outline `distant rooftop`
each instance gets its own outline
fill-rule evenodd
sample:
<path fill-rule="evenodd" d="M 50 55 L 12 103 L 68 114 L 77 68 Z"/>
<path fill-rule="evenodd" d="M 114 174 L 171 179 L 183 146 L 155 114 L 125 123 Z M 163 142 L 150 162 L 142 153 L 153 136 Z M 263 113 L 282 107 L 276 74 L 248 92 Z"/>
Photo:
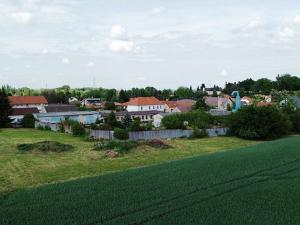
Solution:
<path fill-rule="evenodd" d="M 95 111 L 73 111 L 71 112 L 55 112 L 45 113 L 41 113 L 33 114 L 38 118 L 44 117 L 48 117 L 65 116 L 73 116 L 88 115 L 92 115 L 99 114 L 99 112 Z"/>
<path fill-rule="evenodd" d="M 22 105 L 39 104 L 48 104 L 48 102 L 44 96 L 9 96 L 8 98 L 10 102 L 11 105 Z"/>

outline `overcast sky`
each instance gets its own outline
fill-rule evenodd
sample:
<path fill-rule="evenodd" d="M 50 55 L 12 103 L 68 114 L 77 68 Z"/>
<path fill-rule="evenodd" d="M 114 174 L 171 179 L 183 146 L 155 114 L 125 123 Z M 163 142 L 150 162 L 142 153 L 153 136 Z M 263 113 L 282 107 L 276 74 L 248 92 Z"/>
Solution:
<path fill-rule="evenodd" d="M 0 0 L 0 85 L 7 84 L 18 87 L 28 86 L 37 88 L 54 87 L 67 84 L 73 87 L 94 86 L 121 88 L 152 86 L 160 88 L 174 88 L 180 86 L 199 85 L 203 82 L 209 85 L 215 84 L 224 85 L 225 81 L 237 81 L 250 77 L 256 79 L 262 77 L 275 78 L 277 74 L 284 73 L 299 74 L 300 68 L 300 1 L 282 0 L 174 0 Z"/>

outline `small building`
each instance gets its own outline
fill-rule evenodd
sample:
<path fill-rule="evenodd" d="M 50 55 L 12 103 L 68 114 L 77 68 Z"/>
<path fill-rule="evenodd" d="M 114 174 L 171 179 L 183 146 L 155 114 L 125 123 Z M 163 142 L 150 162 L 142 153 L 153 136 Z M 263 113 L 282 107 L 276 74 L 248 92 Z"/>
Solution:
<path fill-rule="evenodd" d="M 22 120 L 24 117 L 24 115 L 29 114 L 39 113 L 39 112 L 38 108 L 34 107 L 36 108 L 13 108 L 12 111 L 12 115 L 9 116 L 10 120 L 11 118 L 11 123 L 13 127 L 20 127 L 22 122 Z"/>
<path fill-rule="evenodd" d="M 252 98 L 251 98 L 247 96 L 243 96 L 245 97 L 241 98 L 241 102 L 242 106 L 247 106 L 253 104 L 253 102 Z"/>
<path fill-rule="evenodd" d="M 183 100 L 171 101 L 163 101 L 163 102 L 165 105 L 165 112 L 168 113 L 174 112 L 178 113 L 182 113 L 191 111 L 194 104 L 195 106 L 196 102 L 197 101 L 190 99 L 181 99 Z"/>
<path fill-rule="evenodd" d="M 205 88 L 204 91 L 210 96 L 214 95 L 215 94 L 220 95 L 221 93 L 221 88 L 217 87 L 212 87 L 214 88 Z"/>
<path fill-rule="evenodd" d="M 205 98 L 204 96 L 205 103 L 210 107 L 216 109 L 220 109 L 227 110 L 227 109 L 232 107 L 233 106 L 233 102 L 231 98 L 229 96 L 221 97 L 216 97 L 206 96 Z"/>
<path fill-rule="evenodd" d="M 300 106 L 300 97 L 298 96 L 290 96 L 291 101 L 295 104 L 296 108 L 298 108 L 299 110 Z"/>
<path fill-rule="evenodd" d="M 152 122 L 153 120 L 154 115 L 161 113 L 161 111 L 157 111 L 156 110 L 152 111 L 141 111 L 129 112 L 125 111 L 115 112 L 116 117 L 117 121 L 122 122 L 127 112 L 129 114 L 132 120 L 139 118 L 142 123 Z M 107 111 L 108 110 L 104 111 L 99 112 L 104 119 L 107 118 L 112 111 Z"/>
<path fill-rule="evenodd" d="M 139 97 L 135 98 L 132 98 L 129 100 L 130 101 L 125 103 L 122 105 L 126 106 L 126 110 L 129 112 L 146 111 L 159 111 L 163 112 L 165 109 L 165 104 L 156 98 L 154 97 Z"/>
<path fill-rule="evenodd" d="M 55 127 L 57 128 L 60 123 L 66 120 L 73 120 L 85 125 L 89 125 L 96 122 L 97 119 L 101 119 L 100 116 L 99 112 L 93 111 L 75 111 L 73 112 L 59 112 L 43 113 L 39 113 L 33 114 L 37 121 L 36 123 L 36 127 L 40 125 L 43 126 L 47 125 L 51 127 Z M 54 128 L 51 130 L 55 130 Z"/>
<path fill-rule="evenodd" d="M 102 102 L 100 98 L 85 98 L 87 99 L 83 99 L 81 102 L 81 105 L 87 108 L 88 109 L 98 109 L 102 107 Z"/>
<path fill-rule="evenodd" d="M 37 108 L 40 112 L 44 111 L 44 107 L 48 105 L 48 102 L 44 96 L 10 96 L 8 97 L 11 107 L 14 108 Z"/>

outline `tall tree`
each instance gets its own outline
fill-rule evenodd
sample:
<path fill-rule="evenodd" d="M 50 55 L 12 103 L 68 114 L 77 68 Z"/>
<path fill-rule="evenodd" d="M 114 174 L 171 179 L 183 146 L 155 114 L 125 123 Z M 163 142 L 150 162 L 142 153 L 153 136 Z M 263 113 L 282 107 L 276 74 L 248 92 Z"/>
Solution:
<path fill-rule="evenodd" d="M 131 117 L 127 111 L 122 121 L 123 126 L 126 128 L 128 128 L 130 125 L 132 121 Z"/>
<path fill-rule="evenodd" d="M 4 88 L 2 87 L 0 90 L 0 127 L 7 127 L 9 125 L 10 121 L 9 116 L 11 115 L 12 111 L 12 109 L 9 102 L 8 96 Z"/>

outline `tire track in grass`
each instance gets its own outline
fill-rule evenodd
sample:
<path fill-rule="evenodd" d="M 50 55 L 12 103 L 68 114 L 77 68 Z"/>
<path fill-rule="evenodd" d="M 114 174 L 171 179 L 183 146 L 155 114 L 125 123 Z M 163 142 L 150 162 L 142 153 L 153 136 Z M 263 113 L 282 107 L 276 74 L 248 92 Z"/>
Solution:
<path fill-rule="evenodd" d="M 245 188 L 249 187 L 249 186 L 261 183 L 267 182 L 271 180 L 277 180 L 292 179 L 290 178 L 292 177 L 286 177 L 276 178 L 277 174 L 275 177 L 271 176 L 267 178 L 262 179 L 257 181 L 248 183 L 244 185 L 241 185 L 223 192 L 218 193 L 205 198 L 202 198 L 201 200 L 190 203 L 183 206 L 177 207 L 169 210 L 163 213 L 158 214 L 150 217 L 138 222 L 139 223 L 134 223 L 131 225 L 140 225 L 145 224 L 149 222 L 160 218 L 172 213 L 186 209 L 193 206 L 197 205 L 201 203 L 204 203 L 218 197 L 220 197 L 224 195 L 229 194 L 242 189 Z M 293 179 L 295 179 L 300 178 L 300 176 L 296 176 L 291 178 Z"/>
<path fill-rule="evenodd" d="M 167 199 L 156 202 L 136 209 L 128 210 L 128 211 L 117 214 L 108 218 L 103 217 L 102 215 L 99 219 L 93 220 L 93 221 L 89 223 L 85 223 L 85 225 L 92 225 L 96 223 L 104 224 L 104 223 L 113 221 L 114 220 L 128 215 L 137 213 L 150 208 L 154 207 L 177 200 L 181 198 L 187 197 L 201 191 L 206 191 L 220 186 L 229 184 L 255 177 L 261 174 L 262 173 L 272 171 L 276 169 L 283 168 L 294 164 L 298 162 L 300 162 L 300 159 L 296 159 L 291 161 L 274 166 L 251 173 L 244 176 L 238 177 L 225 181 L 217 183 L 201 188 L 196 188 L 195 190 L 175 196 L 172 198 Z M 291 170 L 296 170 L 300 169 L 300 167 L 296 167 L 298 168 L 294 168 Z M 262 180 L 267 180 L 272 179 L 268 177 Z M 249 184 L 245 185 L 241 185 L 242 188 L 247 185 Z M 217 197 L 221 194 L 216 194 L 216 198 Z M 232 190 L 234 191 L 237 189 L 235 188 Z M 225 194 L 230 192 L 228 192 L 226 190 Z M 251 182 L 249 185 L 252 185 Z M 273 178 L 274 176 L 271 177 Z"/>

